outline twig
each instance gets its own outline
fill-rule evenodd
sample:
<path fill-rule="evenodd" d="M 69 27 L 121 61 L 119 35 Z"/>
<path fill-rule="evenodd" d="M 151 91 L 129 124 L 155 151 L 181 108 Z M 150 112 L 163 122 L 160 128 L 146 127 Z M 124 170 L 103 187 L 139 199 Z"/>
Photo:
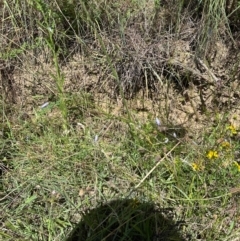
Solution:
<path fill-rule="evenodd" d="M 166 152 L 168 153 L 164 155 L 164 157 L 159 160 L 158 161 L 156 164 L 145 176 L 135 187 L 134 189 L 137 189 L 148 177 L 158 166 L 164 159 L 166 159 L 167 156 L 181 143 L 179 142 L 168 152 Z"/>
<path fill-rule="evenodd" d="M 203 62 L 203 61 L 198 58 L 197 59 L 197 60 L 205 69 L 216 82 L 217 84 L 219 81 L 219 80 L 212 72 Z"/>

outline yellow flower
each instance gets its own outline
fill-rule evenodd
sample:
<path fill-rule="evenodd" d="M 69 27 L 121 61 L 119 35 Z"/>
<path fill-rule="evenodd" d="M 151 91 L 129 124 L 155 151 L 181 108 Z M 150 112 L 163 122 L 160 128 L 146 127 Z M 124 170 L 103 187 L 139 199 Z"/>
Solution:
<path fill-rule="evenodd" d="M 194 171 L 197 171 L 198 169 L 198 165 L 196 163 L 192 163 L 192 167 Z"/>
<path fill-rule="evenodd" d="M 200 166 L 198 164 L 194 163 L 192 163 L 192 169 L 195 171 L 199 171 L 200 170 Z"/>
<path fill-rule="evenodd" d="M 232 135 L 233 133 L 233 135 L 237 134 L 237 131 L 235 126 L 233 125 L 229 125 L 227 128 L 228 131 L 229 129 Z"/>
<path fill-rule="evenodd" d="M 222 142 L 221 145 L 222 147 L 227 149 L 230 148 L 230 143 L 226 141 Z"/>
<path fill-rule="evenodd" d="M 202 160 L 197 160 L 197 161 L 191 164 L 193 170 L 196 171 L 200 171 L 204 170 L 204 166 L 202 162 Z"/>
<path fill-rule="evenodd" d="M 209 159 L 218 158 L 218 154 L 217 151 L 210 150 L 209 152 L 208 150 L 207 157 Z"/>
<path fill-rule="evenodd" d="M 236 161 L 234 161 L 234 162 L 237 167 L 238 171 L 240 171 L 240 163 L 239 163 Z"/>

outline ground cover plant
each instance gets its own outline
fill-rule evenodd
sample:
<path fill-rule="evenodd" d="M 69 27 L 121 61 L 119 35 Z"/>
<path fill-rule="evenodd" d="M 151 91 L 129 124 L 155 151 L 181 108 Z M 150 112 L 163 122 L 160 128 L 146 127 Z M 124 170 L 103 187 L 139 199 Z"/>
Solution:
<path fill-rule="evenodd" d="M 95 241 L 106 240 L 214 240 L 240 241 L 240 158 L 239 145 L 240 131 L 239 88 L 240 10 L 239 1 L 216 0 L 212 1 L 188 0 L 169 1 L 139 0 L 116 1 L 76 0 L 57 0 L 53 1 L 39 0 L 13 1 L 0 1 L 1 12 L 0 29 L 0 79 L 1 83 L 0 164 L 0 240 L 64 240 L 68 241 L 83 240 Z"/>

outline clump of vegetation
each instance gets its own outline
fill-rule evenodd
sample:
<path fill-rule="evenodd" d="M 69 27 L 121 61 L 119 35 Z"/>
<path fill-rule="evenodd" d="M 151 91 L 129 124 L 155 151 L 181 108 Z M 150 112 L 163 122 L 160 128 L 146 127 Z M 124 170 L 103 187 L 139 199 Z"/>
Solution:
<path fill-rule="evenodd" d="M 32 1 L 0 1 L 1 12 L 0 75 L 1 86 L 0 165 L 1 239 L 8 240 L 176 240 L 237 240 L 240 234 L 239 183 L 240 172 L 239 151 L 239 82 L 239 2 L 222 0 L 208 1 L 193 0 L 165 1 L 148 0 L 134 1 L 59 0 L 55 1 L 36 0 Z"/>

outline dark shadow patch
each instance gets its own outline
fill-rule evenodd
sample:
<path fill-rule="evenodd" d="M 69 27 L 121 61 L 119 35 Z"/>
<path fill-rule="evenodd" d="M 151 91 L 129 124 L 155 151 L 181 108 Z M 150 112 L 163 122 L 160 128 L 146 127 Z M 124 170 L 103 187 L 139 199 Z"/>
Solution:
<path fill-rule="evenodd" d="M 103 204 L 96 208 L 85 212 L 80 223 L 78 223 L 70 235 L 65 241 L 123 241 L 172 241 L 170 240 L 180 241 L 184 240 L 179 233 L 179 227 L 180 223 L 176 224 L 169 217 L 168 219 L 169 210 L 161 210 L 151 203 L 141 203 L 133 199 L 128 199 L 126 200 L 118 200 L 112 201 L 106 204 Z"/>

